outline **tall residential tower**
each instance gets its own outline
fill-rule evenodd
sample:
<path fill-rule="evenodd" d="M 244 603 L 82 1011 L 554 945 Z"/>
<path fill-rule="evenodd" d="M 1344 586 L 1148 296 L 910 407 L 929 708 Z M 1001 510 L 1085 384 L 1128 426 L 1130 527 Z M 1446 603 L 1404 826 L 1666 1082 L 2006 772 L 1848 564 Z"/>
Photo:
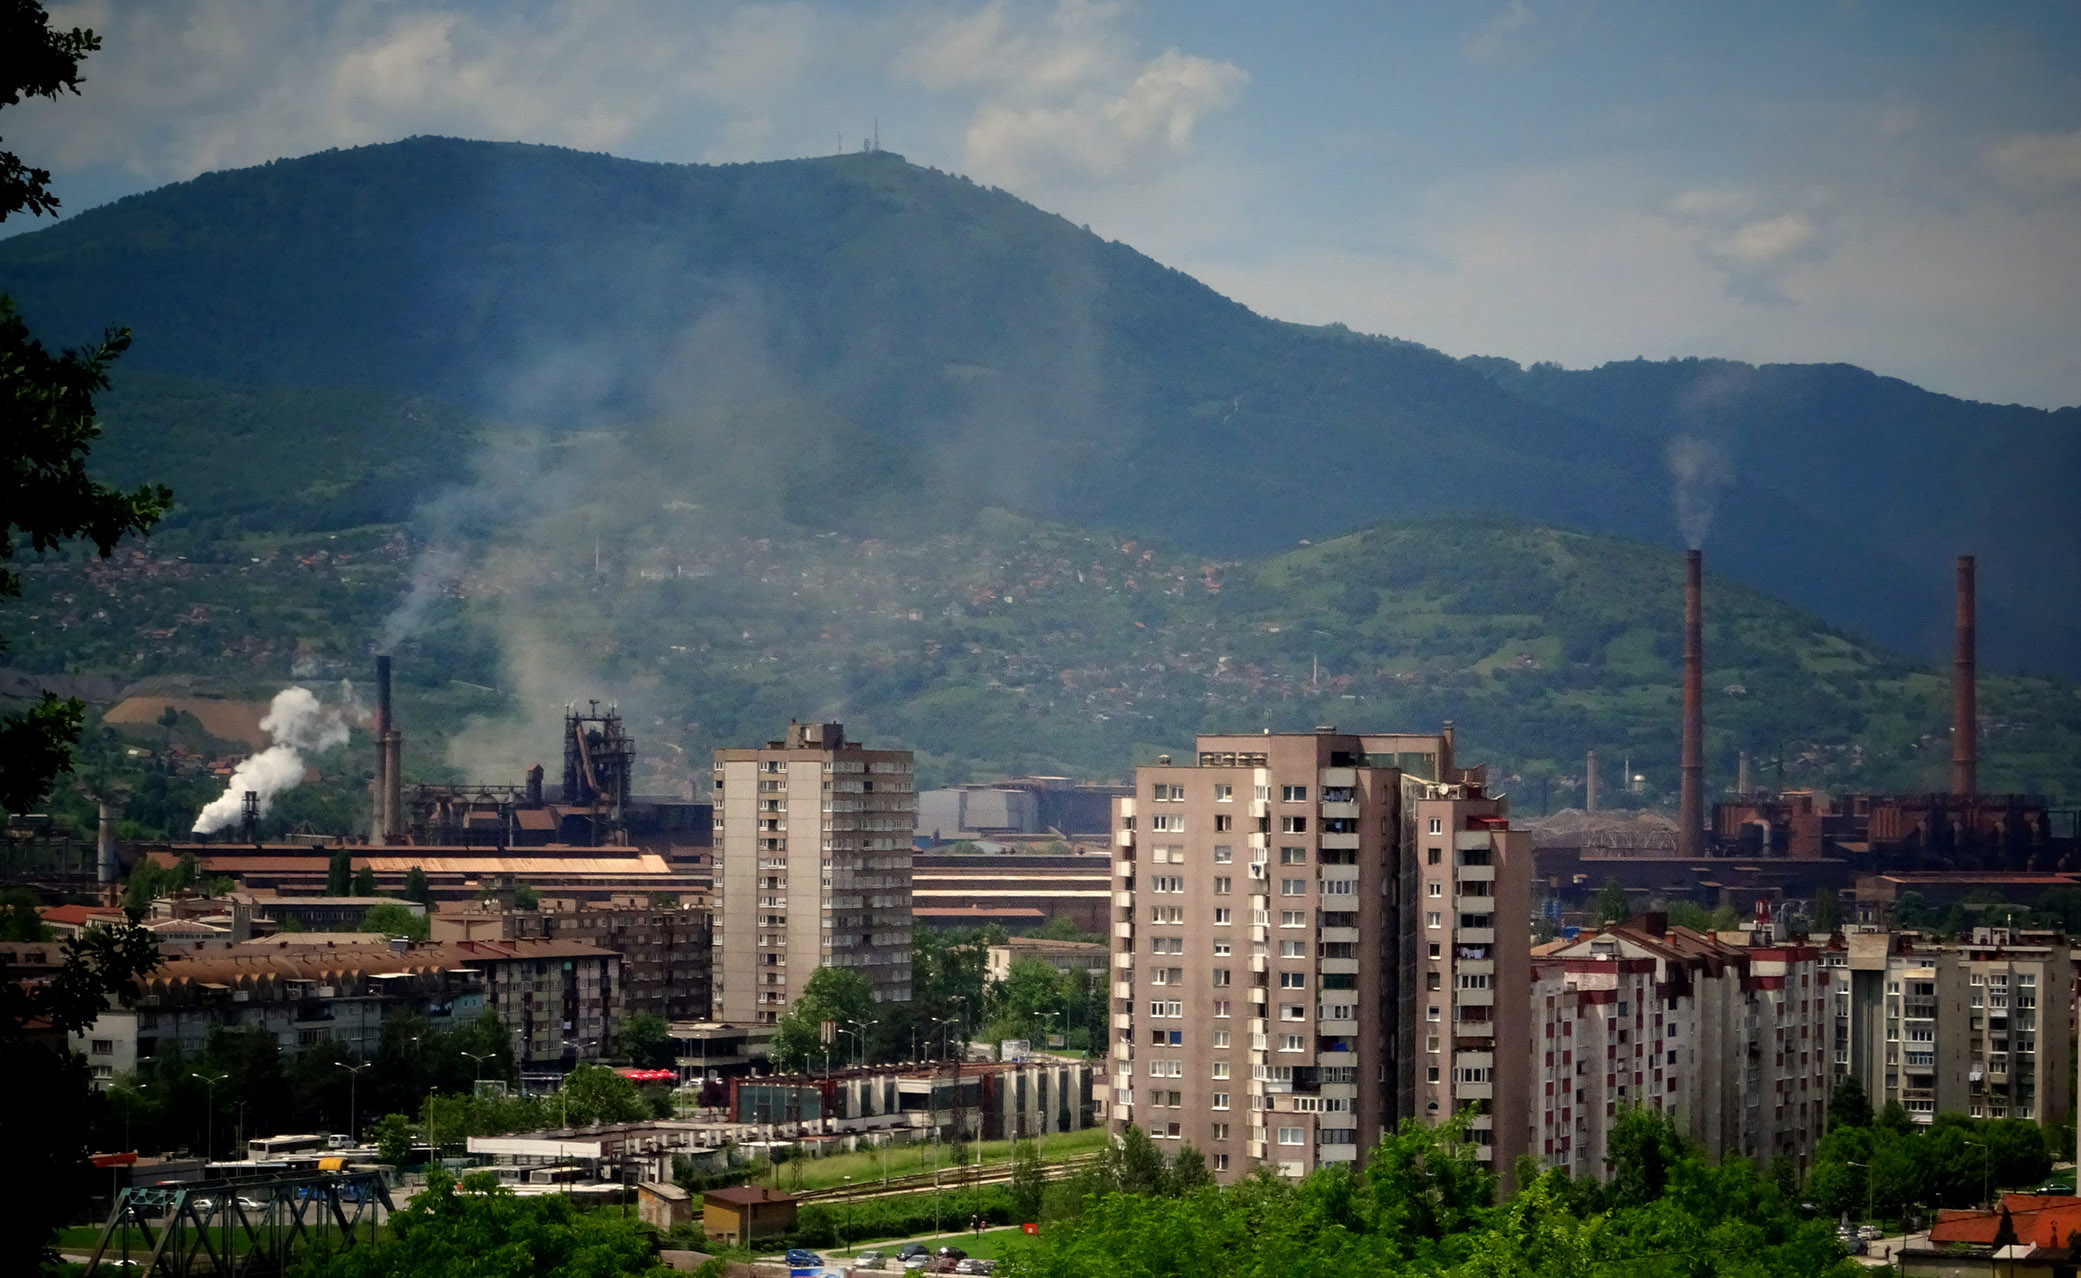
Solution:
<path fill-rule="evenodd" d="M 1135 795 L 1116 801 L 1110 1122 L 1199 1147 L 1224 1182 L 1263 1162 L 1293 1177 L 1329 1162 L 1353 1162 L 1407 1116 L 1438 1122 L 1469 1109 L 1481 1155 L 1507 1178 L 1527 1136 L 1530 836 L 1509 830 L 1503 800 L 1486 795 L 1484 770 L 1453 767 L 1451 729 L 1435 735 L 1354 735 L 1323 728 L 1312 733 L 1200 737 L 1193 761 L 1137 768 Z"/>
<path fill-rule="evenodd" d="M 912 843 L 917 805 L 910 752 L 867 749 L 845 739 L 842 724 L 791 724 L 784 738 L 758 748 L 713 751 L 715 837 L 713 1003 L 718 1020 L 750 1027 L 774 1025 L 819 966 L 859 969 L 877 1001 L 906 1002 L 911 996 Z"/>

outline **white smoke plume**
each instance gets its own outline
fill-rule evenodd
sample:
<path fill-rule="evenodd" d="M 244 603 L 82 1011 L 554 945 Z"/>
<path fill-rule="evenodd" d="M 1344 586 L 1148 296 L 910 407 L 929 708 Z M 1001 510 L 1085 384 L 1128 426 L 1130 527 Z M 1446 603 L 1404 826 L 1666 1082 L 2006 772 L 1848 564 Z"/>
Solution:
<path fill-rule="evenodd" d="M 1690 549 L 1700 549 L 1714 517 L 1719 490 L 1728 478 L 1725 451 L 1717 443 L 1692 436 L 1676 436 L 1669 442 L 1665 460 L 1675 482 L 1674 497 L 1677 524 Z"/>
<path fill-rule="evenodd" d="M 259 726 L 269 733 L 274 744 L 238 763 L 223 793 L 200 812 L 192 828 L 196 834 L 211 834 L 240 821 L 244 793 L 257 793 L 260 815 L 266 815 L 274 796 L 299 784 L 306 772 L 305 754 L 322 752 L 349 740 L 349 715 L 355 711 L 351 693 L 343 685 L 343 706 L 328 706 L 306 687 L 290 687 L 276 694 Z"/>

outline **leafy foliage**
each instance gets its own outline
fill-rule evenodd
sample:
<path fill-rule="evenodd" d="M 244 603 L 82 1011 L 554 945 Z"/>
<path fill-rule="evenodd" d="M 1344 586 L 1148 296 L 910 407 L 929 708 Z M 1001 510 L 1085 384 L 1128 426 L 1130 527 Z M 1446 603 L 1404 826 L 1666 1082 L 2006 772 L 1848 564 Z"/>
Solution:
<path fill-rule="evenodd" d="M 360 931 L 390 936 L 403 936 L 415 942 L 424 942 L 430 933 L 430 923 L 426 917 L 415 913 L 401 903 L 388 902 L 370 907 L 363 917 Z"/>
<path fill-rule="evenodd" d="M 614 1213 L 582 1211 L 561 1195 L 518 1198 L 487 1172 L 469 1176 L 459 1186 L 449 1174 L 437 1168 L 428 1172 L 427 1188 L 392 1218 L 392 1229 L 377 1241 L 335 1251 L 320 1248 L 306 1253 L 288 1270 L 292 1278 L 389 1278 L 406 1274 L 426 1278 L 662 1278 L 670 1272 L 657 1262 L 649 1236 L 638 1223 Z"/>
<path fill-rule="evenodd" d="M 784 1072 L 804 1070 L 827 1059 L 846 1060 L 853 1050 L 848 1021 L 866 1023 L 874 1019 L 876 1008 L 868 981 L 855 969 L 823 966 L 811 974 L 801 993 L 778 1023 L 768 1054 L 776 1070 Z M 848 1031 L 826 1044 L 821 1032 L 824 1021 L 836 1022 L 836 1029 Z"/>

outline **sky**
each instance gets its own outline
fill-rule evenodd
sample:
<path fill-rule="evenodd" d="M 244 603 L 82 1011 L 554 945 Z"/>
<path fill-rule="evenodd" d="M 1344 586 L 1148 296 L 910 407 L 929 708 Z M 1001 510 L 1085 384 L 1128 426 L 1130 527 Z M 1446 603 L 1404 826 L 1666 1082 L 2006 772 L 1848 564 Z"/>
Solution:
<path fill-rule="evenodd" d="M 5 147 L 50 170 L 68 212 L 212 170 L 425 133 L 549 143 L 672 163 L 760 161 L 880 146 L 1002 188 L 1191 274 L 1266 315 L 1417 340 L 1445 351 L 1585 367 L 1616 359 L 1718 356 L 1760 362 L 1849 362 L 1960 397 L 2050 407 L 2081 404 L 2081 6 L 2071 4 L 1565 2 L 1261 4 L 1229 0 L 710 3 L 705 0 L 93 0 L 50 5 L 56 24 L 92 26 L 105 39 L 80 96 L 0 112 Z"/>

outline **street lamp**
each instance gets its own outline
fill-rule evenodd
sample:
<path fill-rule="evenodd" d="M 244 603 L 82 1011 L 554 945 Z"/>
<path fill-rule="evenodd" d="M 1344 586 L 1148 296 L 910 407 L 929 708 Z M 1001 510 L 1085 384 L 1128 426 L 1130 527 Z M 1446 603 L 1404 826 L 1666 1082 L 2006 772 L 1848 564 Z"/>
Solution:
<path fill-rule="evenodd" d="M 495 1054 L 490 1053 L 482 1054 L 466 1051 L 460 1051 L 459 1054 L 471 1059 L 475 1064 L 475 1092 L 481 1092 L 482 1066 L 485 1060 Z"/>
<path fill-rule="evenodd" d="M 354 1140 L 358 1149 L 361 1138 L 358 1127 L 358 1074 L 371 1066 L 372 1062 L 365 1061 L 359 1065 L 354 1065 L 343 1062 L 334 1062 L 338 1067 L 347 1070 L 350 1074 L 350 1138 Z"/>
<path fill-rule="evenodd" d="M 858 1064 L 864 1066 L 865 1044 L 865 1029 L 876 1023 L 871 1020 L 849 1020 L 844 1023 L 858 1030 L 854 1035 L 857 1050 Z"/>
<path fill-rule="evenodd" d="M 1965 1139 L 1964 1144 L 1981 1148 L 1983 1153 L 1983 1198 L 1988 1202 L 1989 1210 L 1993 1209 L 1994 1205 L 1991 1194 L 1991 1148 L 1983 1142 Z"/>
<path fill-rule="evenodd" d="M 139 1095 L 144 1088 L 150 1086 L 149 1082 L 136 1082 L 126 1085 L 119 1085 L 114 1089 L 129 1093 L 131 1099 L 124 1104 L 125 1133 L 124 1144 L 127 1149 L 131 1146 L 131 1124 L 134 1111 Z"/>
<path fill-rule="evenodd" d="M 214 1157 L 213 1125 L 214 1117 L 214 1088 L 216 1084 L 225 1080 L 229 1075 L 222 1073 L 207 1075 L 197 1072 L 191 1072 L 190 1076 L 205 1082 L 208 1092 L 205 1158 L 206 1163 Z"/>
<path fill-rule="evenodd" d="M 843 1179 L 845 1187 L 846 1209 L 846 1226 L 841 1237 L 841 1252 L 846 1248 L 845 1236 L 851 1233 L 851 1222 L 852 1206 L 851 1183 L 853 1178 L 849 1175 L 844 1175 Z"/>
<path fill-rule="evenodd" d="M 1866 1218 L 1868 1222 L 1875 1220 L 1873 1209 L 1873 1201 L 1874 1181 L 1869 1164 L 1847 1161 L 1845 1165 L 1864 1168 L 1867 1173 L 1867 1211 Z"/>

